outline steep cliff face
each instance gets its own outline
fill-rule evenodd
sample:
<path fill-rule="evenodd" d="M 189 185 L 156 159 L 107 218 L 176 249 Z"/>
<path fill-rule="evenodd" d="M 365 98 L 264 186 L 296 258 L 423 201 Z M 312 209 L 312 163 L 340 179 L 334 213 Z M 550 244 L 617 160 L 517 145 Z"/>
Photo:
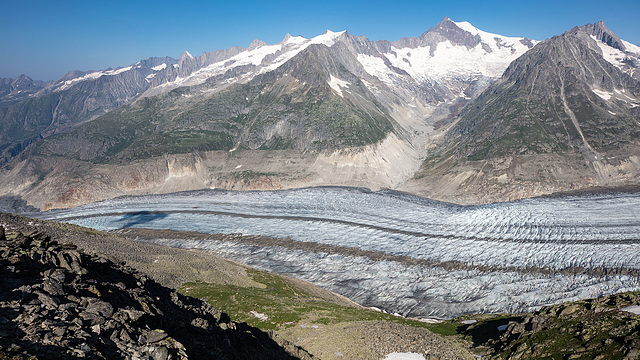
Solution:
<path fill-rule="evenodd" d="M 417 189 L 420 183 L 426 184 L 424 194 L 442 198 L 451 197 L 458 191 L 467 194 L 460 196 L 468 201 L 498 200 L 506 194 L 514 198 L 548 192 L 593 186 L 616 186 L 637 183 L 640 172 L 638 165 L 640 125 L 640 82 L 626 69 L 607 59 L 603 52 L 610 47 L 608 43 L 618 46 L 622 42 L 601 23 L 575 29 L 542 42 L 511 64 L 500 79 L 464 108 L 441 145 L 434 149 L 415 180 L 409 187 Z"/>

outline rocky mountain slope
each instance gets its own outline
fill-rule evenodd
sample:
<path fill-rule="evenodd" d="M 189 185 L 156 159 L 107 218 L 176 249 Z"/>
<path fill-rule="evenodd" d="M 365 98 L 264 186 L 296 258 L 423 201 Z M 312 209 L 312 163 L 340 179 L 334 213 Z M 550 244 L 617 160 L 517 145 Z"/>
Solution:
<path fill-rule="evenodd" d="M 618 186 L 636 184 L 640 178 L 640 121 L 640 82 L 637 77 L 638 60 L 640 49 L 621 40 L 601 22 L 572 29 L 564 34 L 544 41 L 509 65 L 503 76 L 466 107 L 454 121 L 443 142 L 431 152 L 414 181 L 406 187 L 424 195 L 469 202 L 505 200 L 555 191 L 563 191 L 598 186 Z"/>
<path fill-rule="evenodd" d="M 397 41 L 373 41 L 343 32 L 327 32 L 312 39 L 288 36 L 280 44 L 270 45 L 255 40 L 248 48 L 233 48 L 194 57 L 185 52 L 177 61 L 155 59 L 148 67 L 142 63 L 115 70 L 72 75 L 47 87 L 51 92 L 28 101 L 37 101 L 67 91 L 78 91 L 86 97 L 92 92 L 85 88 L 140 72 L 136 86 L 124 87 L 132 91 L 119 99 L 132 99 L 126 105 L 95 119 L 88 112 L 76 111 L 83 120 L 61 123 L 40 118 L 48 127 L 33 132 L 28 141 L 8 153 L 0 184 L 5 194 L 22 196 L 38 208 L 62 207 L 132 193 L 152 193 L 215 187 L 251 189 L 322 185 L 354 185 L 374 188 L 399 186 L 416 172 L 425 154 L 425 148 L 436 139 L 441 124 L 498 77 L 510 62 L 532 47 L 537 42 L 523 38 L 511 38 L 484 32 L 465 22 L 458 23 L 446 19 L 417 38 L 404 38 Z M 19 118 L 11 114 L 2 115 L 9 120 Z M 111 109 L 122 103 L 110 102 Z M 110 88 L 101 88 L 104 93 L 111 93 Z"/>
<path fill-rule="evenodd" d="M 57 81 L 46 83 L 36 82 L 25 76 L 14 79 L 3 79 L 0 83 L 0 117 L 2 125 L 0 129 L 0 165 L 4 164 L 22 151 L 30 144 L 42 138 L 66 131 L 78 125 L 96 118 L 127 103 L 141 93 L 147 86 L 152 76 L 168 64 L 175 64 L 177 60 L 168 57 L 164 58 L 149 58 L 127 67 L 87 72 L 71 71 Z"/>
<path fill-rule="evenodd" d="M 85 255 L 73 246 L 60 244 L 43 234 L 24 235 L 16 232 L 7 238 L 3 227 L 0 227 L 0 248 L 3 273 L 0 288 L 0 353 L 2 358 L 24 358 L 61 359 L 84 358 L 106 359 L 127 358 L 175 359 L 200 358 L 241 359 L 275 359 L 314 358 L 303 350 L 293 347 L 289 353 L 270 338 L 268 334 L 244 324 L 233 323 L 227 315 L 194 298 L 183 296 L 130 269 L 102 257 Z"/>

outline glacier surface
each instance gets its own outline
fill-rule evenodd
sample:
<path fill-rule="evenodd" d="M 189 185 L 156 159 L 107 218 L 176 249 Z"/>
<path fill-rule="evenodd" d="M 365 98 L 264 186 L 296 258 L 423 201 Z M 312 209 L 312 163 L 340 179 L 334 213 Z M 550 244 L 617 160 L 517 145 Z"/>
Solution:
<path fill-rule="evenodd" d="M 323 245 L 321 249 L 282 245 L 262 245 L 245 241 L 239 236 L 225 240 L 160 238 L 151 240 L 162 245 L 207 250 L 252 266 L 307 280 L 344 295 L 364 305 L 377 307 L 406 316 L 447 318 L 467 313 L 528 312 L 543 305 L 592 297 L 624 291 L 640 290 L 640 193 L 616 193 L 531 199 L 477 206 L 462 206 L 444 203 L 387 190 L 373 192 L 365 189 L 324 187 L 292 190 L 239 192 L 218 190 L 206 190 L 163 195 L 118 198 L 71 209 L 46 212 L 36 216 L 42 218 L 63 221 L 103 230 L 130 228 L 166 229 L 207 233 L 255 235 L 289 239 L 291 244 L 314 243 Z"/>

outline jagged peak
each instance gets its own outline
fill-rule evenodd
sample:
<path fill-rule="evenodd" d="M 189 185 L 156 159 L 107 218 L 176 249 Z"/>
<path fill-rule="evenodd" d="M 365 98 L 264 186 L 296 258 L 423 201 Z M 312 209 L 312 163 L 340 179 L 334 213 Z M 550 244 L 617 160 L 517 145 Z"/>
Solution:
<path fill-rule="evenodd" d="M 180 56 L 178 59 L 178 61 L 180 64 L 187 60 L 191 60 L 194 59 L 194 56 L 187 51 L 185 50 Z"/>
<path fill-rule="evenodd" d="M 593 36 L 607 45 L 622 51 L 626 51 L 627 50 L 622 40 L 612 31 L 607 27 L 603 21 L 599 21 L 592 24 L 588 24 L 578 27 L 577 26 L 566 32 L 565 34 L 576 34 L 581 32 Z"/>
<path fill-rule="evenodd" d="M 253 50 L 261 46 L 263 46 L 267 45 L 267 43 L 263 41 L 258 39 L 254 39 L 250 44 L 248 48 L 248 50 Z"/>

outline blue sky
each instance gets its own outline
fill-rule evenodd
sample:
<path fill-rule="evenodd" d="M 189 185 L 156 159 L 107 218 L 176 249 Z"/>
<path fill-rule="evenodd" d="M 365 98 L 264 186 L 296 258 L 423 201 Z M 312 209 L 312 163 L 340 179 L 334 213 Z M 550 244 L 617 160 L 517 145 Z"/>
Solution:
<path fill-rule="evenodd" d="M 309 38 L 321 34 L 327 29 L 335 31 L 347 30 L 354 35 L 364 35 L 373 40 L 396 40 L 402 37 L 418 36 L 447 16 L 456 21 L 468 21 L 481 30 L 509 36 L 524 36 L 539 40 L 558 35 L 574 26 L 601 20 L 624 40 L 640 45 L 640 28 L 638 19 L 640 4 L 639 0 L 579 1 L 542 0 L 534 3 L 515 1 L 411 1 L 407 0 L 391 1 L 235 1 L 138 1 L 0 0 L 0 77 L 15 77 L 23 73 L 35 79 L 46 80 L 58 79 L 69 70 L 94 70 L 128 65 L 150 56 L 179 56 L 185 49 L 196 56 L 204 52 L 236 46 L 246 47 L 255 38 L 276 44 L 288 33 Z"/>

